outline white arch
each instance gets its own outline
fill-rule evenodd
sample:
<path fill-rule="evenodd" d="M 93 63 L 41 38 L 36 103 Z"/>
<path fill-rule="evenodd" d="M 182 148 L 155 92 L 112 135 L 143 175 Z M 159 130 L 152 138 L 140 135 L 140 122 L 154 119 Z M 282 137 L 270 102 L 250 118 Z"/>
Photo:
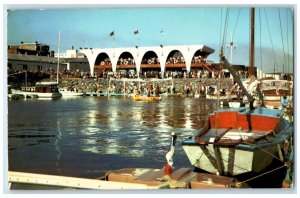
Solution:
<path fill-rule="evenodd" d="M 180 45 L 178 46 L 163 46 L 147 47 L 115 48 L 108 48 L 86 49 L 82 49 L 80 52 L 86 55 L 90 66 L 90 72 L 93 77 L 94 73 L 94 67 L 97 56 L 101 53 L 106 53 L 109 57 L 111 61 L 113 71 L 116 71 L 116 68 L 119 56 L 124 52 L 128 52 L 132 54 L 136 64 L 136 70 L 139 75 L 141 66 L 142 58 L 148 51 L 152 51 L 156 53 L 160 61 L 160 67 L 163 74 L 165 71 L 165 64 L 167 60 L 167 57 L 171 51 L 176 50 L 180 51 L 184 58 L 186 64 L 186 68 L 189 73 L 191 67 L 191 63 L 193 56 L 197 50 L 203 51 L 206 55 L 206 57 L 215 51 L 215 50 L 204 45 Z"/>

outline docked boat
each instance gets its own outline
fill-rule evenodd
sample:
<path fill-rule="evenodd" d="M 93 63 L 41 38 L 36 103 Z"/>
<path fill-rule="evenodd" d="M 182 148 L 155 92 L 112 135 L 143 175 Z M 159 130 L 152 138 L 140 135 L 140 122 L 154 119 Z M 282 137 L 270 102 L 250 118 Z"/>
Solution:
<path fill-rule="evenodd" d="M 58 83 L 56 82 L 37 82 L 35 86 L 29 87 L 21 87 L 21 89 L 19 90 L 13 89 L 11 90 L 12 94 L 20 94 L 25 96 L 26 97 L 48 98 L 59 98 L 63 95 L 58 91 Z"/>
<path fill-rule="evenodd" d="M 151 102 L 160 101 L 163 99 L 159 96 L 148 96 L 134 95 L 133 98 L 134 101 L 138 101 Z"/>
<path fill-rule="evenodd" d="M 193 135 L 182 142 L 182 146 L 192 165 L 200 170 L 218 175 L 239 176 L 250 173 L 254 175 L 261 174 L 270 167 L 274 161 L 280 161 L 284 167 L 288 152 L 283 152 L 286 143 L 292 144 L 291 139 L 293 132 L 293 125 L 284 116 L 284 111 L 276 109 L 270 109 L 262 107 L 254 108 L 255 98 L 249 90 L 249 87 L 246 89 L 238 74 L 230 65 L 226 59 L 221 48 L 220 61 L 224 68 L 228 69 L 236 82 L 237 82 L 248 101 L 250 107 L 230 108 L 218 109 L 209 115 L 207 125 L 200 129 Z"/>
<path fill-rule="evenodd" d="M 279 108 L 280 104 L 280 102 L 283 96 L 287 96 L 287 97 L 290 101 L 292 98 L 292 88 L 293 84 L 292 81 L 284 80 L 267 79 L 263 79 L 262 81 L 261 79 L 260 85 L 262 93 L 264 96 L 264 104 L 266 107 L 275 108 Z"/>
<path fill-rule="evenodd" d="M 206 99 L 217 100 L 230 100 L 233 98 L 229 95 L 222 95 L 214 94 L 216 95 L 207 94 L 206 97 Z"/>
<path fill-rule="evenodd" d="M 201 128 L 195 135 L 182 142 L 183 148 L 187 155 L 192 165 L 208 172 L 216 174 L 223 174 L 236 176 L 243 173 L 252 172 L 258 172 L 263 170 L 271 164 L 275 156 L 278 156 L 283 148 L 286 141 L 291 137 L 293 129 L 289 122 L 283 118 L 283 112 L 276 109 L 270 109 L 261 107 L 253 109 L 243 108 L 236 108 L 220 109 L 209 115 L 209 122 L 206 128 Z"/>
<path fill-rule="evenodd" d="M 62 97 L 71 97 L 78 96 L 82 96 L 85 94 L 82 92 L 78 92 L 69 90 L 66 88 L 59 88 L 59 93 L 63 94 L 62 95 Z"/>
<path fill-rule="evenodd" d="M 188 168 L 181 168 L 175 171 L 170 175 L 165 175 L 164 169 L 143 168 L 126 168 L 122 169 L 107 172 L 104 176 L 98 178 L 92 179 L 50 175 L 9 171 L 9 189 L 14 190 L 37 189 L 35 190 L 60 189 L 65 189 L 69 190 L 74 189 L 99 189 L 113 190 L 120 189 L 171 189 L 213 189 L 246 188 L 248 186 L 239 182 L 234 178 L 203 173 L 197 173 Z"/>

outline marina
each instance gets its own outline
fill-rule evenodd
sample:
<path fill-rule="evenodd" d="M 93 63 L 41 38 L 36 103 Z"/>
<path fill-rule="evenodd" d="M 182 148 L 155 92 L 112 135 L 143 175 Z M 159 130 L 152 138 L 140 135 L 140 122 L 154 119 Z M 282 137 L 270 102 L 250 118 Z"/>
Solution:
<path fill-rule="evenodd" d="M 213 31 L 221 33 L 200 41 L 206 41 L 210 45 L 195 42 L 177 43 L 178 36 L 171 42 L 164 42 L 165 29 L 159 29 L 160 42 L 151 46 L 142 44 L 139 36 L 143 36 L 143 28 L 132 31 L 137 44 L 129 46 L 115 46 L 125 38 L 119 39 L 117 29 L 105 30 L 111 46 L 88 45 L 86 40 L 85 47 L 73 47 L 62 54 L 60 48 L 65 48 L 66 41 L 61 43 L 61 34 L 71 36 L 65 32 L 58 31 L 58 42 L 50 40 L 58 52 L 51 51 L 50 45 L 38 42 L 22 42 L 8 45 L 7 80 L 8 128 L 7 132 L 8 144 L 8 190 L 24 190 L 59 189 L 63 190 L 88 189 L 234 189 L 245 188 L 249 189 L 282 188 L 293 189 L 295 181 L 294 168 L 294 131 L 294 74 L 288 71 L 295 66 L 290 59 L 294 54 L 285 51 L 283 39 L 292 40 L 282 33 L 281 12 L 285 12 L 287 29 L 292 25 L 288 23 L 290 11 L 288 8 L 267 8 L 269 14 L 277 13 L 280 20 L 281 37 L 283 48 L 281 54 L 276 56 L 273 48 L 274 60 L 263 64 L 264 57 L 260 48 L 260 66 L 255 58 L 256 43 L 255 38 L 256 31 L 255 12 L 259 14 L 260 39 L 272 39 L 270 34 L 261 34 L 263 22 L 269 28 L 266 8 L 224 8 L 226 12 L 223 20 L 223 9 L 184 8 L 185 12 L 191 11 L 195 14 L 221 12 L 221 25 Z M 249 42 L 249 53 L 242 53 L 241 57 L 233 56 L 236 49 L 234 38 L 235 30 L 242 36 L 235 39 Z M 236 15 L 236 22 L 229 45 L 227 31 L 231 23 L 229 15 L 233 11 Z M 250 31 L 242 34 L 236 29 L 239 19 L 244 21 L 243 28 Z M 273 76 L 267 76 L 266 67 L 270 67 L 270 63 L 274 63 Z M 201 30 L 200 33 L 204 39 L 208 34 Z M 174 9 L 162 9 L 173 14 Z M 104 14 L 95 8 L 94 14 Z M 263 10 L 265 17 L 262 21 L 260 15 Z M 219 46 L 214 42 L 220 37 Z M 249 41 L 244 38 L 245 34 L 249 35 Z M 152 36 L 143 42 L 152 41 Z M 168 39 L 173 38 L 173 34 L 169 34 Z M 15 24 L 19 22 L 12 17 Z M 294 36 L 287 31 L 286 35 Z M 280 69 L 277 62 L 283 65 Z M 286 47 L 290 50 L 290 42 Z M 186 38 L 195 38 L 191 35 Z M 148 13 L 149 9 L 143 8 Z"/>

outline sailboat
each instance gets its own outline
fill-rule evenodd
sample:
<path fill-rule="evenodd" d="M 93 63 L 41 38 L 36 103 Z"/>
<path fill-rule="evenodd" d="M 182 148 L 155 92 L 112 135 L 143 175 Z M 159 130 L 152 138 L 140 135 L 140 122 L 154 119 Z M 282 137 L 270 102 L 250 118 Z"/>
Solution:
<path fill-rule="evenodd" d="M 240 87 L 250 103 L 249 108 L 245 107 L 220 109 L 216 110 L 208 116 L 208 121 L 206 126 L 200 129 L 193 135 L 182 142 L 183 148 L 189 159 L 191 164 L 197 169 L 218 175 L 226 175 L 237 176 L 249 173 L 259 174 L 268 169 L 274 161 L 278 160 L 284 165 L 288 152 L 282 152 L 286 151 L 285 146 L 292 143 L 290 140 L 293 133 L 293 125 L 284 116 L 284 112 L 277 109 L 270 109 L 263 107 L 253 108 L 254 99 L 252 95 L 248 93 L 238 74 L 230 65 L 221 50 L 220 58 L 220 62 L 231 74 Z"/>
<path fill-rule="evenodd" d="M 58 90 L 61 95 L 61 96 L 66 97 L 83 96 L 84 94 L 85 93 L 81 92 L 72 91 L 65 87 L 59 87 Z M 60 33 L 59 31 L 58 38 L 58 48 L 57 65 L 57 80 L 56 84 L 58 85 L 59 83 L 59 73 L 60 57 L 60 50 L 59 52 L 60 44 Z"/>

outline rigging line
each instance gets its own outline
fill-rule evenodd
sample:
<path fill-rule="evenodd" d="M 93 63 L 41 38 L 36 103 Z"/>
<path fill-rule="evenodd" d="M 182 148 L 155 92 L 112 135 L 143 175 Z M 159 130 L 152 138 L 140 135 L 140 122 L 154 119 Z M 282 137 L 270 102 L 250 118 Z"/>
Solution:
<path fill-rule="evenodd" d="M 281 37 L 283 50 L 284 60 L 283 69 L 283 73 L 285 73 L 284 63 L 285 65 L 286 63 L 285 48 L 284 47 L 283 36 L 282 27 L 281 20 L 281 16 L 279 8 L 278 7 L 279 19 L 280 23 Z"/>
<path fill-rule="evenodd" d="M 239 9 L 237 19 L 235 25 L 232 38 L 232 43 L 234 39 L 234 38 L 237 25 L 238 22 L 241 9 L 240 7 Z"/>
<path fill-rule="evenodd" d="M 274 48 L 274 47 L 272 39 L 269 25 L 268 20 L 266 13 L 266 11 L 264 7 L 264 11 L 267 24 L 268 30 L 269 35 L 272 47 L 272 50 L 274 58 L 275 64 L 277 70 L 278 72 L 277 61 L 275 53 Z"/>
<path fill-rule="evenodd" d="M 226 10 L 226 15 L 224 29 L 223 37 L 223 41 L 222 46 L 223 50 L 225 50 L 225 46 L 227 35 L 228 26 L 229 16 L 229 11 L 230 11 L 228 7 Z M 227 55 L 228 57 L 229 55 L 229 50 Z"/>
<path fill-rule="evenodd" d="M 281 159 L 270 152 L 264 149 L 256 144 L 249 143 L 247 142 L 243 142 L 244 144 L 252 146 L 256 146 L 258 148 L 262 151 L 266 153 L 267 154 L 268 154 L 274 158 L 279 160 L 280 162 L 281 160 Z"/>
<path fill-rule="evenodd" d="M 229 13 L 229 8 L 226 8 L 225 22 L 224 27 L 223 38 L 222 42 L 222 46 L 223 50 L 225 46 L 225 42 L 227 33 L 228 19 L 229 15 L 228 17 Z"/>
<path fill-rule="evenodd" d="M 252 180 L 265 175 L 276 171 L 283 168 L 287 167 L 287 166 L 285 163 L 284 165 L 271 170 L 256 176 L 248 179 L 238 183 L 245 183 Z"/>

